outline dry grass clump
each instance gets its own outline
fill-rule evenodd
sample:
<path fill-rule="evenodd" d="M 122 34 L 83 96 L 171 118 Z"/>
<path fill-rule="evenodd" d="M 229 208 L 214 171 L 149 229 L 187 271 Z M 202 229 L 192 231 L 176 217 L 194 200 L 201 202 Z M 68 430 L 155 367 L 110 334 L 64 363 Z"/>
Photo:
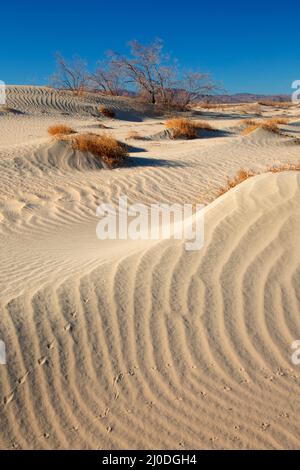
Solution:
<path fill-rule="evenodd" d="M 262 100 L 264 101 L 260 101 L 257 103 L 264 106 L 277 107 L 287 108 L 293 105 L 293 103 L 291 102 L 284 102 L 268 100 Z"/>
<path fill-rule="evenodd" d="M 242 135 L 248 135 L 252 132 L 259 128 L 261 128 L 270 132 L 276 133 L 276 134 L 280 133 L 280 129 L 278 128 L 278 124 L 287 124 L 288 120 L 287 119 L 279 118 L 274 118 L 267 120 L 263 121 L 259 121 L 248 119 L 241 121 L 241 124 L 246 124 L 246 126 L 244 130 L 243 128 Z"/>
<path fill-rule="evenodd" d="M 51 126 L 48 129 L 48 134 L 52 136 L 61 135 L 69 135 L 75 133 L 75 131 L 70 127 L 66 125 L 62 124 L 59 124 Z"/>
<path fill-rule="evenodd" d="M 240 125 L 253 126 L 255 126 L 259 124 L 259 121 L 253 119 L 247 118 L 245 119 L 244 119 L 240 121 Z"/>
<path fill-rule="evenodd" d="M 281 125 L 279 124 L 284 125 L 288 124 L 290 120 L 287 118 L 277 118 L 276 117 L 269 119 L 267 122 L 276 124 Z"/>
<path fill-rule="evenodd" d="M 209 130 L 213 130 L 214 129 L 208 122 L 204 121 L 195 121 L 194 124 L 197 129 Z"/>
<path fill-rule="evenodd" d="M 197 128 L 195 125 L 195 123 L 188 119 L 182 118 L 175 118 L 168 120 L 166 123 L 166 127 L 172 131 L 173 138 L 182 138 L 193 139 L 197 137 Z"/>
<path fill-rule="evenodd" d="M 222 195 L 238 185 L 247 179 L 256 175 L 255 173 L 249 170 L 240 169 L 237 173 L 235 177 L 232 179 L 228 179 L 226 186 L 225 186 L 219 190 L 217 197 Z"/>
<path fill-rule="evenodd" d="M 197 107 L 198 106 L 204 109 L 211 109 L 218 108 L 223 106 L 223 104 L 213 103 L 205 103 L 199 102 L 201 103 L 197 103 Z"/>
<path fill-rule="evenodd" d="M 278 173 L 286 171 L 300 171 L 300 161 L 296 164 L 288 163 L 270 167 L 268 167 L 264 170 L 259 172 L 255 172 L 250 170 L 241 169 L 237 172 L 236 176 L 232 179 L 228 179 L 226 186 L 222 187 L 218 192 L 217 197 L 221 196 L 244 181 L 250 178 L 267 172 Z"/>
<path fill-rule="evenodd" d="M 300 162 L 296 163 L 298 164 L 285 163 L 287 164 L 282 164 L 278 166 L 268 167 L 267 170 L 268 172 L 277 173 L 285 171 L 300 171 Z"/>
<path fill-rule="evenodd" d="M 257 103 L 249 103 L 245 105 L 240 105 L 239 110 L 241 113 L 246 114 L 252 114 L 261 115 L 261 108 L 259 104 Z"/>
<path fill-rule="evenodd" d="M 261 123 L 260 127 L 265 130 L 270 131 L 268 132 L 278 133 L 280 132 L 278 127 L 276 123 L 271 120 L 269 120 Z"/>
<path fill-rule="evenodd" d="M 244 136 L 248 135 L 260 127 L 258 123 L 254 124 L 255 123 L 247 125 L 243 130 L 242 133 L 243 137 Z"/>
<path fill-rule="evenodd" d="M 183 118 L 173 118 L 166 121 L 166 127 L 172 131 L 173 138 L 182 138 L 193 139 L 197 137 L 199 129 L 206 130 L 213 130 L 212 126 L 208 123 L 204 121 L 193 121 L 189 119 Z"/>
<path fill-rule="evenodd" d="M 136 131 L 132 131 L 128 132 L 126 136 L 126 140 L 132 140 L 137 139 L 135 140 L 141 139 L 141 135 Z"/>
<path fill-rule="evenodd" d="M 102 105 L 102 106 L 99 107 L 99 112 L 104 116 L 108 118 L 114 118 L 115 116 L 115 111 L 113 109 Z"/>
<path fill-rule="evenodd" d="M 8 106 L 4 105 L 0 105 L 0 112 L 13 112 L 16 111 L 12 108 Z"/>
<path fill-rule="evenodd" d="M 81 134 L 75 136 L 72 140 L 72 145 L 74 149 L 83 152 L 89 152 L 98 158 L 105 163 L 108 167 L 113 168 L 121 164 L 128 156 L 127 148 L 126 145 L 116 140 L 116 139 L 109 135 L 104 134 L 100 135 L 94 134 Z"/>

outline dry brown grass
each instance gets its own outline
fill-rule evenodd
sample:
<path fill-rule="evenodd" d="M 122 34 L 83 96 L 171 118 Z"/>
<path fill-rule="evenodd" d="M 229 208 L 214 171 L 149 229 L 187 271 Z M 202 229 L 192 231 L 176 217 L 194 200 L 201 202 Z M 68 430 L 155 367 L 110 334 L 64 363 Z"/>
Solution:
<path fill-rule="evenodd" d="M 137 139 L 135 140 L 141 139 L 141 135 L 136 131 L 132 131 L 128 132 L 126 136 L 126 140 L 132 140 Z"/>
<path fill-rule="evenodd" d="M 48 134 L 52 136 L 61 135 L 69 135 L 75 133 L 75 131 L 70 127 L 66 125 L 62 124 L 59 124 L 51 126 L 48 129 Z"/>
<path fill-rule="evenodd" d="M 260 121 L 255 120 L 253 119 L 248 118 L 241 120 L 239 124 L 242 125 L 250 126 L 254 126 L 258 125 Z"/>
<path fill-rule="evenodd" d="M 173 118 L 166 121 L 166 127 L 172 131 L 173 138 L 182 138 L 193 139 L 197 137 L 199 129 L 206 130 L 213 130 L 212 126 L 208 123 L 204 121 L 193 121 L 189 119 L 183 118 Z"/>
<path fill-rule="evenodd" d="M 245 114 L 251 113 L 252 114 L 261 114 L 261 108 L 259 104 L 257 103 L 250 103 L 241 105 L 240 104 L 239 111 Z"/>
<path fill-rule="evenodd" d="M 256 124 L 252 124 L 254 125 L 248 125 L 244 130 L 243 128 L 242 135 L 245 136 L 246 136 L 250 134 L 257 129 L 258 129 L 259 126 Z"/>
<path fill-rule="evenodd" d="M 265 130 L 278 134 L 280 131 L 276 123 L 271 120 L 269 120 L 261 123 L 260 127 Z"/>
<path fill-rule="evenodd" d="M 240 169 L 237 173 L 235 177 L 232 179 L 228 179 L 226 186 L 225 186 L 219 190 L 217 197 L 222 195 L 238 185 L 249 178 L 254 176 L 256 175 L 253 171 L 242 169 Z"/>
<path fill-rule="evenodd" d="M 224 106 L 224 104 L 218 103 L 220 104 L 216 103 L 197 103 L 197 106 L 202 108 L 205 109 L 210 109 L 219 108 Z"/>
<path fill-rule="evenodd" d="M 293 105 L 293 103 L 291 102 L 284 102 L 268 100 L 262 100 L 264 101 L 260 101 L 258 104 L 265 106 L 276 107 L 287 108 Z"/>
<path fill-rule="evenodd" d="M 268 167 L 267 170 L 268 172 L 277 173 L 285 171 L 300 171 L 300 162 L 296 163 L 298 164 L 293 164 L 289 163 L 283 164 L 276 166 Z"/>
<path fill-rule="evenodd" d="M 278 173 L 286 171 L 300 171 L 300 161 L 296 164 L 288 163 L 275 166 L 270 166 L 265 169 L 267 170 L 257 171 L 255 172 L 251 170 L 240 169 L 237 173 L 235 177 L 231 179 L 228 179 L 226 186 L 219 189 L 217 196 L 218 197 L 224 194 L 241 183 L 250 178 L 267 172 Z"/>
<path fill-rule="evenodd" d="M 102 105 L 102 106 L 99 107 L 99 112 L 104 116 L 108 118 L 114 118 L 115 116 L 115 111 L 113 109 Z"/>
<path fill-rule="evenodd" d="M 4 105 L 0 105 L 0 112 L 10 113 L 11 112 L 15 112 L 14 108 L 12 108 L 8 106 Z"/>
<path fill-rule="evenodd" d="M 194 124 L 197 129 L 209 130 L 213 130 L 214 129 L 208 122 L 204 121 L 195 121 Z"/>
<path fill-rule="evenodd" d="M 166 127 L 172 131 L 173 138 L 182 138 L 193 139 L 197 137 L 197 128 L 194 123 L 191 120 L 183 118 L 175 118 L 168 120 L 166 123 Z"/>
<path fill-rule="evenodd" d="M 259 121 L 255 120 L 247 119 L 241 121 L 240 124 L 244 124 L 247 126 L 243 129 L 242 134 L 243 136 L 248 135 L 254 131 L 259 128 L 261 128 L 270 132 L 276 133 L 276 134 L 280 133 L 280 129 L 278 128 L 278 124 L 287 124 L 288 120 L 287 119 L 279 118 L 273 118 L 271 119 Z"/>
<path fill-rule="evenodd" d="M 284 125 L 288 124 L 290 120 L 287 118 L 277 118 L 276 117 L 269 119 L 267 122 L 276 124 L 281 125 L 279 124 Z"/>
<path fill-rule="evenodd" d="M 99 159 L 105 163 L 108 167 L 113 168 L 121 164 L 128 156 L 127 148 L 126 145 L 116 140 L 116 139 L 109 135 L 104 134 L 100 135 L 94 134 L 81 134 L 75 136 L 72 140 L 72 144 L 73 148 L 82 152 L 88 152 L 92 154 Z"/>

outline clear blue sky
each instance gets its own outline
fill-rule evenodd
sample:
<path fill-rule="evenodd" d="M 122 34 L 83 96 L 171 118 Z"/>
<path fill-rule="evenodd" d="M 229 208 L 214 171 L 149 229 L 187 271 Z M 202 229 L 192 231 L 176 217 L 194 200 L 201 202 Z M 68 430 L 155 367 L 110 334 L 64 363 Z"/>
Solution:
<path fill-rule="evenodd" d="M 222 81 L 228 92 L 291 93 L 291 81 L 300 79 L 300 30 L 299 26 L 300 2 L 250 1 L 223 1 L 196 0 L 184 1 L 154 0 L 150 2 L 123 0 L 47 1 L 1 1 L 0 12 L 0 79 L 9 84 L 45 84 L 55 67 L 54 55 L 57 50 L 67 57 L 77 54 L 86 59 L 91 69 L 97 60 L 102 58 L 105 51 L 111 48 L 124 53 L 128 41 L 134 39 L 147 43 L 157 36 L 164 40 L 166 50 L 178 58 L 180 65 L 188 68 L 197 67 L 212 74 L 216 80 Z"/>

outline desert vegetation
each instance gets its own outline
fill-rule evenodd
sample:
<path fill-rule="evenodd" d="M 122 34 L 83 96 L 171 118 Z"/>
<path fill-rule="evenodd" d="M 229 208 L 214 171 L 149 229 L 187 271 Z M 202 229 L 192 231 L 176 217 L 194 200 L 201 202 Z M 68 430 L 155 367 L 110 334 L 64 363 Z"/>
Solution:
<path fill-rule="evenodd" d="M 55 124 L 57 125 L 50 126 L 48 129 L 48 134 L 52 136 L 61 135 L 65 135 L 74 134 L 75 132 L 72 128 L 66 125 L 62 124 Z"/>
<path fill-rule="evenodd" d="M 258 102 L 259 105 L 273 107 L 287 108 L 293 105 L 294 104 L 290 101 L 285 102 L 283 101 L 264 100 L 263 100 Z"/>
<path fill-rule="evenodd" d="M 257 176 L 261 174 L 269 172 L 274 173 L 278 173 L 286 171 L 300 171 L 300 162 L 296 163 L 298 164 L 289 163 L 271 166 L 268 166 L 265 170 L 259 171 L 248 170 L 244 169 L 240 169 L 232 179 L 228 179 L 227 183 L 224 187 L 220 188 L 216 196 L 219 197 L 251 177 Z"/>
<path fill-rule="evenodd" d="M 99 159 L 105 163 L 108 167 L 113 168 L 120 165 L 128 156 L 128 153 L 126 145 L 120 142 L 111 136 L 107 134 L 98 135 L 96 134 L 78 134 L 73 137 L 71 141 L 72 147 L 76 150 L 83 152 L 88 152 L 92 154 Z"/>
<path fill-rule="evenodd" d="M 172 137 L 175 139 L 180 138 L 193 139 L 197 137 L 199 129 L 208 130 L 212 130 L 212 126 L 210 124 L 203 121 L 193 121 L 189 119 L 183 118 L 173 118 L 166 121 L 166 126 L 172 133 Z"/>
<path fill-rule="evenodd" d="M 111 119 L 115 117 L 115 111 L 111 108 L 103 105 L 99 107 L 99 112 L 104 116 Z"/>
<path fill-rule="evenodd" d="M 259 128 L 261 128 L 274 133 L 278 133 L 281 131 L 280 130 L 277 125 L 282 125 L 287 124 L 289 123 L 289 119 L 285 118 L 271 118 L 271 119 L 256 121 L 258 120 L 248 119 L 243 120 L 239 123 L 246 126 L 242 131 L 242 135 L 247 135 Z"/>
<path fill-rule="evenodd" d="M 136 131 L 131 131 L 129 132 L 128 132 L 126 136 L 126 140 L 135 140 L 140 139 L 142 138 L 140 134 Z"/>
<path fill-rule="evenodd" d="M 106 60 L 98 61 L 95 72 L 89 72 L 85 61 L 77 56 L 68 62 L 60 53 L 56 55 L 56 71 L 50 79 L 51 85 L 57 88 L 72 91 L 75 95 L 79 95 L 86 91 L 99 92 L 114 96 L 132 92 L 139 96 L 142 100 L 156 105 L 183 110 L 191 104 L 196 102 L 205 96 L 211 95 L 221 88 L 208 74 L 198 70 L 179 70 L 177 62 L 164 52 L 163 42 L 158 39 L 145 46 L 137 41 L 129 42 L 129 54 L 125 55 L 110 51 L 106 53 Z"/>

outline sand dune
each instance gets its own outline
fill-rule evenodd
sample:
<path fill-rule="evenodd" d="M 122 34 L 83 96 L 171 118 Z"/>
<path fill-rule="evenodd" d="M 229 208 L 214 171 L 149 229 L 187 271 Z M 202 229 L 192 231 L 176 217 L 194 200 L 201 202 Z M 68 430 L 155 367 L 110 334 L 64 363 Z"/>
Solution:
<path fill-rule="evenodd" d="M 31 449 L 95 448 L 112 449 L 142 448 L 149 449 L 236 448 L 299 448 L 300 437 L 298 396 L 300 371 L 291 361 L 291 343 L 299 338 L 300 270 L 300 176 L 299 172 L 267 173 L 250 179 L 216 200 L 217 190 L 242 167 L 261 171 L 269 165 L 299 161 L 299 148 L 293 139 L 259 129 L 244 137 L 236 131 L 240 116 L 231 120 L 204 115 L 215 127 L 229 133 L 190 141 L 149 140 L 135 141 L 128 166 L 114 170 L 100 169 L 86 156 L 50 139 L 45 131 L 52 122 L 67 122 L 81 132 L 105 122 L 112 134 L 123 141 L 132 129 L 147 137 L 164 131 L 164 125 L 145 111 L 144 117 L 130 100 L 113 100 L 122 120 L 104 121 L 95 112 L 94 96 L 75 100 L 46 88 L 10 87 L 7 104 L 25 115 L 0 115 L 0 293 L 0 331 L 7 348 L 7 366 L 0 366 L 0 447 Z M 96 236 L 96 208 L 102 202 L 116 203 L 123 193 L 132 202 L 197 202 L 205 204 L 205 243 L 202 251 L 186 252 L 183 241 L 99 241 Z M 296 122 L 300 110 L 290 110 Z"/>

